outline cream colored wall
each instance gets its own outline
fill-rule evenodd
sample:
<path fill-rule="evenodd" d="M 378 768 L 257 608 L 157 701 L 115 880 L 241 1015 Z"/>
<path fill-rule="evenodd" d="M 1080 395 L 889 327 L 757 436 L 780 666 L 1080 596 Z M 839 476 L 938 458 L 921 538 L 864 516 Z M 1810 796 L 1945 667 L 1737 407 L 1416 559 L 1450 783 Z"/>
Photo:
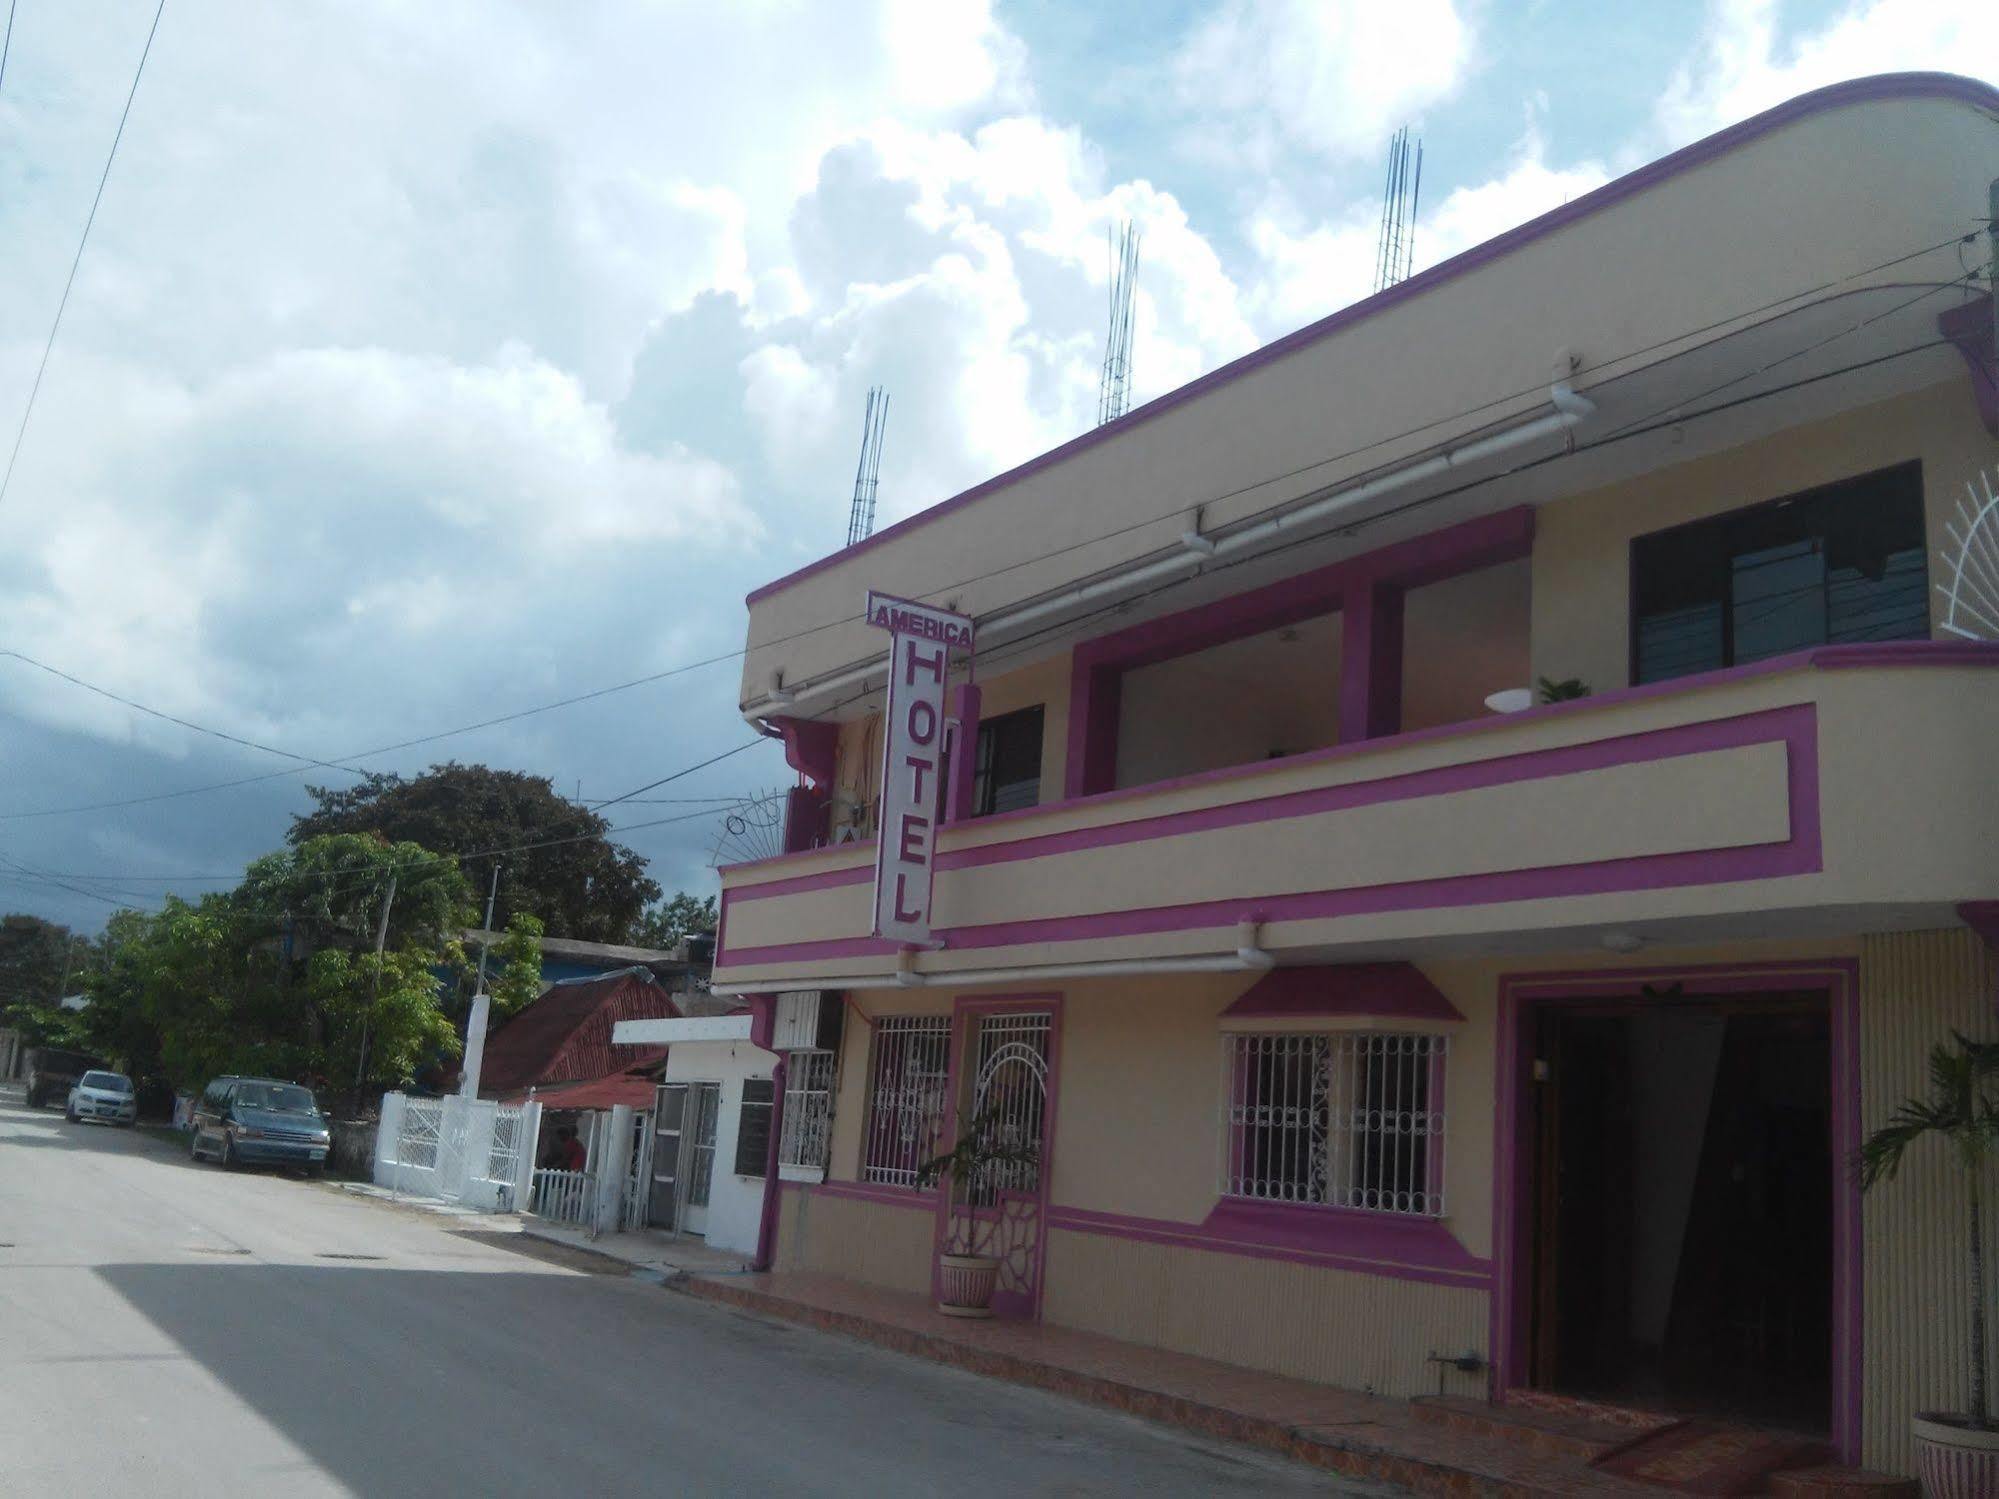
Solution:
<path fill-rule="evenodd" d="M 1139 412 L 1118 430 L 939 519 L 900 531 L 754 604 L 741 692 L 747 702 L 767 692 L 774 672 L 795 684 L 877 655 L 880 636 L 857 618 L 866 588 L 881 587 L 981 615 L 1174 546 L 1195 518 L 1212 530 L 1452 441 L 1463 433 L 1541 412 L 1557 350 L 1576 356 L 1583 389 L 1717 341 L 1820 289 L 1949 280 L 1961 274 L 1950 238 L 1983 217 L 1999 125 L 1972 103 L 1888 98 L 1812 114 L 1534 241 L 1530 245 L 1302 345 L 1155 415 Z M 1902 258 L 1926 245 L 1942 246 L 1928 257 Z"/>
<path fill-rule="evenodd" d="M 1066 761 L 1070 688 L 1070 657 L 1066 654 L 1017 669 L 980 675 L 981 717 L 989 718 L 1039 704 L 1044 707 L 1041 782 L 1041 799 L 1044 803 L 1061 799 Z"/>
<path fill-rule="evenodd" d="M 1132 1342 L 1348 1388 L 1401 1397 L 1437 1393 L 1437 1369 L 1424 1355 L 1484 1351 L 1488 1336 L 1488 1300 L 1485 1292 L 1058 1230 L 1049 1238 L 1045 1319 Z M 1447 1393 L 1482 1396 L 1485 1377 L 1449 1376 Z"/>
<path fill-rule="evenodd" d="M 782 1191 L 776 1269 L 813 1271 L 916 1294 L 928 1292 L 935 1245 L 935 1220 L 931 1213 L 919 1209 L 896 1207 L 804 1190 Z"/>
<path fill-rule="evenodd" d="M 1343 616 L 1334 612 L 1125 672 L 1120 683 L 1115 785 L 1142 786 L 1167 778 L 1324 748 L 1337 742 Z"/>
<path fill-rule="evenodd" d="M 1912 460 L 1923 462 L 1927 530 L 1935 549 L 1967 481 L 1999 459 L 1999 446 L 1980 422 L 1967 379 L 1955 381 L 1805 426 L 1724 453 L 1654 472 L 1631 482 L 1553 502 L 1538 510 L 1533 557 L 1533 677 L 1580 678 L 1599 692 L 1627 685 L 1629 675 L 1630 545 L 1638 536 Z M 1939 609 L 1939 596 L 1932 591 L 1932 611 Z"/>
<path fill-rule="evenodd" d="M 1878 1185 L 1864 1200 L 1863 1459 L 1868 1466 L 1902 1473 L 1913 1469 L 1908 1420 L 1918 1410 L 1964 1410 L 1969 1385 L 1967 1223 L 1962 1181 L 1941 1144 L 1932 1140 L 1911 1150 L 1896 1180 Z M 1903 1100 L 1927 1093 L 1926 1057 L 1954 1028 L 1981 1040 L 1999 1039 L 1993 1011 L 1999 973 L 1989 953 L 1970 931 L 1960 929 L 1869 936 L 1860 944 L 1862 1130 L 1881 1128 Z M 1983 1179 L 1985 1243 L 1999 1245 L 1999 1164 Z M 1985 1300 L 1992 1327 L 1999 1328 L 1999 1286 L 1988 1283 Z M 1999 1363 L 1987 1376 L 1999 1383 Z"/>

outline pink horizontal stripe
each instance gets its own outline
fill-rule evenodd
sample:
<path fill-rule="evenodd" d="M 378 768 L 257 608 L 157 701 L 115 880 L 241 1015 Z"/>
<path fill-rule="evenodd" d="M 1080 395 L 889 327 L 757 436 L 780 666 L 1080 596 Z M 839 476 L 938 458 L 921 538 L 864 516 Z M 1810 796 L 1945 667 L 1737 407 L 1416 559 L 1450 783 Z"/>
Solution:
<path fill-rule="evenodd" d="M 1214 769 L 1136 786 L 1072 798 L 977 819 L 976 826 L 984 830 L 1080 809 L 1101 807 L 1196 786 L 1231 782 L 1364 754 L 1389 753 L 1410 745 L 1467 737 L 1559 717 L 1587 715 L 1633 702 L 1695 693 L 1741 681 L 1810 669 L 1917 668 L 1999 668 L 1999 644 L 1931 640 L 1816 647 L 1740 666 L 1592 694 L 1588 697 L 1539 706 L 1519 713 L 1487 717 L 1327 747 L 1276 760 Z M 741 899 L 754 899 L 760 893 L 794 893 L 871 879 L 871 865 L 796 876 L 797 885 L 770 882 L 729 887 Z M 825 850 L 810 850 L 720 868 L 725 877 L 824 855 Z M 976 849 L 945 849 L 939 859 L 963 857 Z"/>
<path fill-rule="evenodd" d="M 1434 908 L 1772 878 L 1815 872 L 1822 867 L 1815 705 L 1801 704 L 1707 724 L 1626 737 L 1670 746 L 1670 753 L 1638 758 L 1655 759 L 1719 748 L 1783 741 L 1789 750 L 1790 836 L 1785 842 L 1739 848 L 1690 851 L 1336 890 L 1225 899 L 1144 909 L 945 929 L 940 933 L 952 950 L 1133 935 L 1232 925 L 1241 920 L 1280 921 Z M 873 936 L 859 936 L 727 951 L 727 966 L 774 964 L 892 954 L 897 946 Z M 1215 812 L 1256 813 L 1256 803 L 1181 815 L 1206 828 Z M 1384 783 L 1426 783 L 1428 772 L 1352 788 L 1326 788 L 1330 792 L 1363 791 Z M 1565 757 L 1571 750 L 1598 751 L 1619 741 L 1604 741 L 1546 753 Z M 1323 795 L 1315 791 L 1272 800 L 1287 801 Z M 1117 834 L 1130 824 L 1091 832 Z M 1435 795 L 1435 787 L 1401 796 Z M 1476 770 L 1491 762 L 1451 770 Z"/>
<path fill-rule="evenodd" d="M 1259 348 L 1068 442 L 884 529 L 853 546 L 831 554 L 751 591 L 745 598 L 750 605 L 866 553 L 1087 450 L 1362 321 L 1496 261 L 1548 235 L 1810 115 L 1877 100 L 1939 98 L 1963 102 L 1985 112 L 1999 113 L 1999 91 L 1969 78 L 1937 72 L 1906 72 L 1853 80 L 1805 93 L 1672 153 L 1333 314 Z"/>
<path fill-rule="evenodd" d="M 1468 1253 L 1440 1222 L 1422 1221 L 1408 1226 L 1417 1232 L 1397 1236 L 1412 1258 L 1376 1258 L 1377 1246 L 1367 1245 L 1359 1254 L 1339 1247 L 1342 1232 L 1354 1232 L 1353 1224 L 1330 1221 L 1315 1242 L 1294 1234 L 1251 1237 L 1199 1225 L 1056 1206 L 1048 1209 L 1049 1228 L 1261 1259 L 1285 1261 L 1403 1280 L 1484 1289 L 1491 1285 L 1491 1264 Z M 1337 1209 L 1302 1207 L 1289 1210 L 1301 1214 L 1324 1214 L 1333 1219 L 1374 1215 L 1343 1214 Z"/>
<path fill-rule="evenodd" d="M 1806 704 L 1633 734 L 1279 795 L 941 852 L 936 862 L 939 872 L 1265 821 L 1435 795 L 1747 745 L 1784 737 L 1795 715 L 1811 715 L 1812 705 Z M 862 883 L 872 878 L 872 866 L 864 865 L 730 889 L 731 897 L 740 902 Z"/>

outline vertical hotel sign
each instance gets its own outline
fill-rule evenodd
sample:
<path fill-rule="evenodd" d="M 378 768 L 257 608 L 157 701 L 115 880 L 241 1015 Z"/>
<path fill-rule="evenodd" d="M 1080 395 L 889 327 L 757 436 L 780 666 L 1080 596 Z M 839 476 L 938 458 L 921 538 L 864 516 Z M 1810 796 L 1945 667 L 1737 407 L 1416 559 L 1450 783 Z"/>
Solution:
<path fill-rule="evenodd" d="M 945 755 L 945 693 L 951 652 L 972 652 L 974 621 L 956 613 L 870 591 L 867 600 L 867 622 L 891 633 L 891 651 L 882 764 L 880 829 L 877 848 L 873 931 L 875 935 L 910 944 L 925 944 L 930 938 L 933 870 Z"/>

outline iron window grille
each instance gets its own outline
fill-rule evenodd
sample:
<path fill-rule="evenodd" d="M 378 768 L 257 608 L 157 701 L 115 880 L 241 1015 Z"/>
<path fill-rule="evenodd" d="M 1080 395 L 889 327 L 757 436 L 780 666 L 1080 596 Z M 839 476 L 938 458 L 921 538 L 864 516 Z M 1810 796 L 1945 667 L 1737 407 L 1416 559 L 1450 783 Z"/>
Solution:
<path fill-rule="evenodd" d="M 948 1080 L 949 1018 L 944 1016 L 883 1017 L 876 1022 L 870 1071 L 869 1112 L 861 1177 L 865 1182 L 914 1187 L 919 1166 L 935 1154 L 945 1110 Z"/>
<path fill-rule="evenodd" d="M 1331 1034 L 1236 1034 L 1223 1037 L 1227 1102 L 1221 1191 L 1231 1197 L 1432 1217 L 1443 1216 L 1443 1078 L 1448 1038 L 1434 1034 L 1358 1032 Z"/>
<path fill-rule="evenodd" d="M 823 1172 L 829 1164 L 834 1089 L 837 1055 L 833 1050 L 795 1050 L 788 1053 L 785 1097 L 780 1136 L 780 1166 L 789 1168 Z"/>
<path fill-rule="evenodd" d="M 743 1083 L 739 1109 L 734 1168 L 735 1175 L 760 1179 L 765 1176 L 775 1091 L 774 1081 L 769 1078 L 746 1078 Z"/>

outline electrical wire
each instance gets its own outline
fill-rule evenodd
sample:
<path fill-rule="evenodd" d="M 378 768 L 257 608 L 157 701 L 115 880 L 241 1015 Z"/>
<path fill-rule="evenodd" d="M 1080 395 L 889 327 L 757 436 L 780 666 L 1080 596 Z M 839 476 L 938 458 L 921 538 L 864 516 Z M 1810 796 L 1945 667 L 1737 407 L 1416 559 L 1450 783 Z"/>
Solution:
<path fill-rule="evenodd" d="M 312 760 L 267 746 L 252 746 L 305 761 L 303 766 L 140 796 L 53 808 L 0 812 L 0 821 L 68 815 L 123 808 L 270 781 L 301 773 L 301 769 L 322 766 L 354 774 L 350 763 L 497 726 L 618 693 L 728 661 L 742 659 L 751 649 L 767 649 L 818 631 L 858 620 L 862 616 L 854 613 L 634 679 L 450 729 L 326 760 Z M 1963 242 L 1965 236 L 1957 234 L 1843 276 L 1784 296 L 1690 330 L 1684 330 L 1591 367 L 1595 375 L 1667 346 L 1734 324 Z M 1493 410 L 1533 393 L 1537 387 L 1526 387 L 1364 444 L 1209 497 L 1201 503 L 1207 505 L 1234 498 L 1365 454 L 1376 449 Z M 927 596 L 935 597 L 1137 531 L 1191 508 L 1183 503 L 1121 527 L 929 590 Z M 1807 353 L 1912 304 L 1906 302 L 1807 347 Z M 1931 285 L 1922 295 L 1932 295 L 1958 282 Z M 1369 520 L 1405 512 L 1406 507 L 1397 507 Z M 595 805 L 609 805 L 628 799 L 633 793 Z M 221 733 L 189 724 L 201 732 Z M 1212 566 L 1186 580 L 1215 570 Z M 1423 503 L 1446 496 L 1432 496 Z"/>
<path fill-rule="evenodd" d="M 118 124 L 37 368 L 4 474 L 0 474 L 0 506 L 4 503 L 61 323 L 105 189 L 167 0 L 159 0 Z M 12 12 L 10 8 L 9 37 Z"/>
<path fill-rule="evenodd" d="M 0 39 L 0 85 L 4 85 L 6 66 L 11 49 L 11 36 L 14 25 L 17 0 L 9 0 L 8 14 L 5 30 L 4 39 Z"/>
<path fill-rule="evenodd" d="M 366 773 L 335 762 L 302 755 L 207 726 L 166 712 L 94 684 L 16 650 L 0 647 L 0 657 L 12 659 L 133 710 L 210 737 L 298 762 L 305 767 L 330 769 L 353 775 L 361 775 Z"/>

